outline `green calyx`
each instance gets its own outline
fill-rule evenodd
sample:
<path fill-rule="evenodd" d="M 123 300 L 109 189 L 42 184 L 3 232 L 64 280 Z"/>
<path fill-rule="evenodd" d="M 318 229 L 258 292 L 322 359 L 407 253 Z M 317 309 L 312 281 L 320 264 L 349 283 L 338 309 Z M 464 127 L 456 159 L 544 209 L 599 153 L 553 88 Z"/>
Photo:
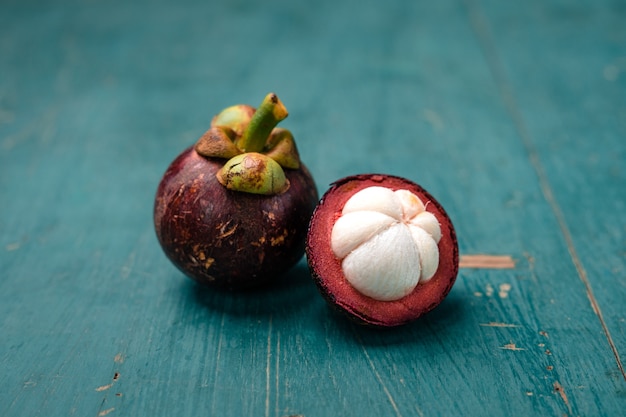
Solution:
<path fill-rule="evenodd" d="M 218 181 L 228 189 L 256 194 L 271 195 L 283 192 L 290 186 L 283 169 L 299 169 L 300 159 L 294 139 L 290 131 L 275 126 L 289 114 L 285 107 L 274 93 L 270 93 L 265 98 L 257 110 L 245 104 L 228 107 L 213 118 L 211 126 L 196 143 L 195 148 L 196 152 L 204 157 L 229 159 L 216 175 Z"/>
<path fill-rule="evenodd" d="M 224 166 L 217 174 L 218 181 L 227 188 L 232 190 L 249 192 L 256 194 L 271 195 L 278 194 L 285 191 L 289 186 L 289 182 L 285 176 L 284 172 L 280 165 L 273 159 L 265 155 L 254 152 L 249 152 L 238 155 L 228 160 Z"/>

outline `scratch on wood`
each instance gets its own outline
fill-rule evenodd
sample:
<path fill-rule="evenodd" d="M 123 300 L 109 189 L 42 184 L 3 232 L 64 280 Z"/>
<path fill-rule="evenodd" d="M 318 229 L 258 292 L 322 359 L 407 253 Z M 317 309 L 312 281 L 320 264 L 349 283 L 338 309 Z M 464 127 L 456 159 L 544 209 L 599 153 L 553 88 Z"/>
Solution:
<path fill-rule="evenodd" d="M 277 331 L 276 338 L 276 343 L 275 376 L 275 414 L 277 415 L 279 411 L 279 390 L 280 386 L 279 382 L 280 368 L 279 370 L 280 360 L 280 347 L 281 349 L 280 340 L 280 333 L 281 332 Z"/>
<path fill-rule="evenodd" d="M 105 391 L 111 388 L 114 384 L 119 379 L 120 375 L 118 372 L 115 372 L 113 377 L 112 382 L 106 385 L 103 385 L 96 388 L 95 391 L 100 392 Z"/>
<path fill-rule="evenodd" d="M 487 297 L 491 297 L 493 294 L 494 290 L 492 285 L 491 284 L 487 284 L 486 286 L 485 293 Z"/>
<path fill-rule="evenodd" d="M 270 315 L 269 320 L 268 330 L 267 347 L 266 375 L 266 388 L 265 411 L 265 416 L 268 417 L 270 416 L 270 383 L 271 377 L 270 379 L 271 374 L 270 370 L 271 362 L 272 348 L 271 350 L 272 336 L 272 315 Z"/>
<path fill-rule="evenodd" d="M 105 416 L 114 411 L 116 409 L 114 407 L 107 409 L 100 412 L 99 412 L 98 416 L 100 417 Z"/>
<path fill-rule="evenodd" d="M 533 282 L 537 282 L 537 277 L 535 273 L 535 258 L 529 254 L 528 253 L 524 253 L 525 258 L 526 257 L 528 264 L 529 271 Z"/>
<path fill-rule="evenodd" d="M 500 298 L 507 298 L 510 290 L 511 290 L 511 284 L 506 283 L 499 285 L 499 292 L 498 294 Z"/>
<path fill-rule="evenodd" d="M 125 358 L 123 354 L 122 353 L 118 353 L 114 358 L 114 362 L 120 364 L 124 362 Z"/>
<path fill-rule="evenodd" d="M 15 113 L 4 109 L 0 109 L 0 124 L 11 123 L 15 120 Z"/>
<path fill-rule="evenodd" d="M 387 387 L 384 383 L 381 376 L 377 370 L 364 345 L 361 343 L 362 349 L 368 363 L 380 385 L 382 386 L 383 390 L 395 412 L 396 416 L 401 417 L 402 416 L 396 403 Z"/>
<path fill-rule="evenodd" d="M 221 358 L 221 353 L 222 349 L 225 319 L 226 315 L 224 311 L 222 312 L 219 335 L 217 343 L 217 350 L 216 354 L 214 374 L 213 378 L 214 384 L 217 384 L 219 369 Z M 215 405 L 217 402 L 215 396 L 218 391 L 214 389 L 213 392 L 212 411 L 211 415 L 215 414 Z"/>
<path fill-rule="evenodd" d="M 570 415 L 572 414 L 572 409 L 567 396 L 564 389 L 561 384 L 557 381 L 553 384 L 554 391 L 559 394 L 563 401 L 567 407 Z"/>
<path fill-rule="evenodd" d="M 6 251 L 14 251 L 20 248 L 21 244 L 20 242 L 14 242 L 16 243 L 11 243 L 6 245 L 5 248 Z"/>
<path fill-rule="evenodd" d="M 442 120 L 440 115 L 436 112 L 430 109 L 423 109 L 423 115 L 424 119 L 429 123 L 436 132 L 439 132 L 443 130 L 444 126 L 443 120 Z"/>
<path fill-rule="evenodd" d="M 39 116 L 37 120 L 33 123 L 28 124 L 26 128 L 19 131 L 12 135 L 6 136 L 1 144 L 3 149 L 7 150 L 11 150 L 19 144 L 32 138 L 33 137 L 39 137 L 41 142 L 46 143 L 55 132 L 56 127 L 55 127 L 57 116 L 59 109 L 51 108 L 45 111 L 43 115 Z"/>
<path fill-rule="evenodd" d="M 130 275 L 133 269 L 135 261 L 135 253 L 131 252 L 127 259 L 125 263 L 122 267 L 120 273 L 122 279 L 127 279 Z"/>
<path fill-rule="evenodd" d="M 510 328 L 517 328 L 522 326 L 520 326 L 515 324 L 511 324 L 498 322 L 491 322 L 487 323 L 481 323 L 478 325 L 485 327 L 491 327 Z"/>
<path fill-rule="evenodd" d="M 517 347 L 514 343 L 509 343 L 499 348 L 504 350 L 519 351 L 523 351 L 527 349 Z"/>
<path fill-rule="evenodd" d="M 509 255 L 498 255 L 478 254 L 473 255 L 461 255 L 459 261 L 459 267 L 464 268 L 473 268 L 496 269 L 511 269 L 515 268 L 515 260 Z"/>

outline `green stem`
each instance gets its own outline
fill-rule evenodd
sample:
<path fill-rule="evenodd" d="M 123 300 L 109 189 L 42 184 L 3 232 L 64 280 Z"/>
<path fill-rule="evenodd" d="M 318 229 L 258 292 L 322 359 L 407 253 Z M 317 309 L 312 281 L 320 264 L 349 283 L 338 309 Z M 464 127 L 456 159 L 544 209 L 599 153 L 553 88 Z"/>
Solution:
<path fill-rule="evenodd" d="M 265 98 L 254 114 L 237 145 L 240 150 L 244 152 L 258 152 L 262 150 L 272 130 L 279 122 L 287 117 L 288 113 L 284 105 L 274 93 L 269 93 Z"/>

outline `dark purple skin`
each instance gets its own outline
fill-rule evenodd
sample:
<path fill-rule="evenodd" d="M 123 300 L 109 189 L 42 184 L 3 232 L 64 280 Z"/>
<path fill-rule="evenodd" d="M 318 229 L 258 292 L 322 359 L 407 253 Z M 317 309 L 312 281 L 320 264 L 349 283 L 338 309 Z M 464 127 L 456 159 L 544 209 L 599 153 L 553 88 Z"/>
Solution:
<path fill-rule="evenodd" d="M 200 155 L 191 146 L 173 161 L 163 176 L 156 194 L 154 210 L 154 221 L 157 237 L 167 257 L 184 273 L 199 283 L 231 290 L 240 290 L 260 287 L 277 278 L 297 263 L 303 256 L 308 223 L 318 201 L 317 189 L 312 177 L 303 164 L 298 170 L 285 169 L 285 174 L 291 186 L 283 193 L 271 196 L 258 195 L 226 189 L 216 178 L 216 173 L 225 163 L 224 159 L 206 158 Z"/>

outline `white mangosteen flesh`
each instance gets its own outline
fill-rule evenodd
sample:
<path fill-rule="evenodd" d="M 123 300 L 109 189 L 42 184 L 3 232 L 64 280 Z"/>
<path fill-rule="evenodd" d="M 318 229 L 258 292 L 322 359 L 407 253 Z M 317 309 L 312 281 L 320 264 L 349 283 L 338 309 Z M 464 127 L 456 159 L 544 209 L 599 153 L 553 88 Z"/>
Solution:
<path fill-rule="evenodd" d="M 439 254 L 438 243 L 441 238 L 440 224 L 434 215 L 426 210 L 425 204 L 412 192 L 402 189 L 394 191 L 388 188 L 373 185 L 356 193 L 344 205 L 341 215 L 334 224 L 331 235 L 331 247 L 334 254 L 340 261 L 345 278 L 357 291 L 373 299 L 381 301 L 393 301 L 401 299 L 412 292 L 418 284 L 426 282 L 435 275 L 439 264 Z"/>

